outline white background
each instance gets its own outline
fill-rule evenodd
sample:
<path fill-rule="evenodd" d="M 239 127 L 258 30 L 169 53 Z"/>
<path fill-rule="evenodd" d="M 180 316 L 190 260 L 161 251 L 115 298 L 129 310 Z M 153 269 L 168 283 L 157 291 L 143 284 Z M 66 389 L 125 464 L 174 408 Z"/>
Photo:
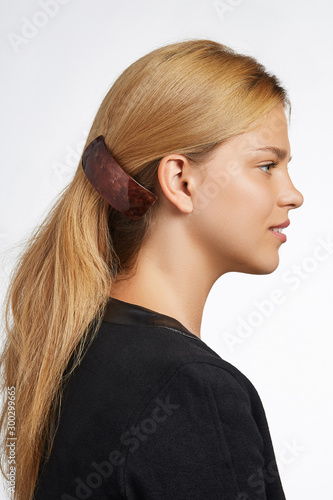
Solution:
<path fill-rule="evenodd" d="M 120 2 L 107 0 L 49 0 L 49 14 L 45 13 L 47 0 L 18 0 L 11 2 L 1 1 L 1 79 L 2 129 L 0 199 L 0 232 L 1 298 L 20 243 L 43 218 L 55 197 L 71 179 L 82 151 L 83 143 L 98 107 L 106 92 L 120 72 L 140 56 L 164 44 L 191 38 L 210 38 L 256 57 L 280 78 L 288 90 L 292 101 L 292 118 L 290 132 L 293 160 L 289 166 L 292 179 L 305 198 L 303 208 L 290 213 L 291 225 L 287 230 L 288 242 L 280 249 L 280 267 L 268 276 L 252 276 L 232 273 L 220 278 L 211 291 L 204 312 L 201 337 L 206 343 L 250 378 L 261 396 L 266 411 L 287 500 L 332 499 L 332 378 L 333 270 L 332 131 L 333 44 L 332 29 L 333 5 L 330 0 L 228 0 L 217 2 L 209 0 L 129 0 Z M 275 289 L 280 290 L 280 304 L 273 304 L 270 296 Z"/>

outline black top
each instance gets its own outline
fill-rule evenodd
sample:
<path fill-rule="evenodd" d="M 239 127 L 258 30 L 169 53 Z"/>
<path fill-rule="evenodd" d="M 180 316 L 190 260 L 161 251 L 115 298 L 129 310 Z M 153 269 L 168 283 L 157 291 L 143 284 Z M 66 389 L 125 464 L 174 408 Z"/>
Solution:
<path fill-rule="evenodd" d="M 50 459 L 42 473 L 35 500 L 121 499 L 134 500 L 285 500 L 263 406 L 257 392 L 249 380 L 237 369 L 223 359 L 175 319 L 143 307 L 111 298 L 102 325 L 81 363 L 76 369 L 65 389 L 59 426 Z"/>

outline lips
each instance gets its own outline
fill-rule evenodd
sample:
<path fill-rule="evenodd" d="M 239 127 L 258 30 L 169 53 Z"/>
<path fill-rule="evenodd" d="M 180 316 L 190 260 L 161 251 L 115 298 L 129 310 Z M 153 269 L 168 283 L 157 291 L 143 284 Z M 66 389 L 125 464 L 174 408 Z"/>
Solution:
<path fill-rule="evenodd" d="M 286 235 L 282 232 L 283 229 L 289 226 L 290 222 L 288 218 L 286 221 L 278 225 L 276 225 L 272 226 L 268 229 L 283 242 L 285 242 L 287 239 Z"/>
<path fill-rule="evenodd" d="M 278 225 L 271 226 L 269 229 L 274 230 L 278 230 L 282 229 L 281 230 L 289 226 L 290 225 L 290 221 L 288 218 L 286 221 Z"/>

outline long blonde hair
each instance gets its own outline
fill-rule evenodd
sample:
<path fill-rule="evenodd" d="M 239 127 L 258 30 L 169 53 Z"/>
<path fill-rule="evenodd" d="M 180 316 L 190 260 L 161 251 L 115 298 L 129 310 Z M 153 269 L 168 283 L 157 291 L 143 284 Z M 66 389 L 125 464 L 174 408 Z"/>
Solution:
<path fill-rule="evenodd" d="M 6 398 L 8 387 L 15 387 L 16 429 L 16 485 L 14 499 L 32 500 L 40 467 L 50 455 L 60 410 L 62 390 L 70 374 L 80 362 L 97 331 L 116 276 L 132 268 L 158 201 L 142 219 L 134 222 L 115 211 L 97 194 L 85 177 L 80 161 L 74 177 L 43 223 L 32 236 L 11 280 L 6 302 L 6 343 L 1 358 L 3 394 Z M 231 136 L 247 131 L 255 120 L 278 104 L 288 104 L 287 96 L 277 79 L 253 58 L 235 53 L 230 48 L 209 40 L 190 40 L 159 48 L 136 61 L 121 74 L 106 95 L 95 117 L 86 145 L 99 135 L 104 135 L 107 146 L 120 165 L 139 182 L 154 193 L 157 185 L 157 170 L 160 160 L 166 155 L 177 152 L 200 164 L 215 147 Z M 8 450 L 5 441 L 8 424 L 7 404 L 1 414 L 0 427 L 2 431 L 3 462 L 1 468 L 4 475 L 8 474 Z"/>

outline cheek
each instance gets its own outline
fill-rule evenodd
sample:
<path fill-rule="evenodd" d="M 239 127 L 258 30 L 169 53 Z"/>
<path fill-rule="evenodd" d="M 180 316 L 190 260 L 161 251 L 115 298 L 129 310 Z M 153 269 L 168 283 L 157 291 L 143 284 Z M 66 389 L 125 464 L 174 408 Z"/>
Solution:
<path fill-rule="evenodd" d="M 255 179 L 250 178 L 245 175 L 240 178 L 236 178 L 230 185 L 220 192 L 219 196 L 212 200 L 208 208 L 211 218 L 215 213 L 215 216 L 220 222 L 223 227 L 228 227 L 236 232 L 252 231 L 257 227 L 263 226 L 268 220 L 273 207 L 272 196 L 267 186 L 261 184 Z"/>
<path fill-rule="evenodd" d="M 241 258 L 254 247 L 257 252 L 256 244 L 262 243 L 261 239 L 268 229 L 268 223 L 273 205 L 271 196 L 266 186 L 262 185 L 244 175 L 235 179 L 209 199 L 207 195 L 201 199 L 202 204 L 200 208 L 197 208 L 195 221 L 196 227 L 196 235 L 202 243 L 211 251 L 222 251 L 226 255 Z"/>

